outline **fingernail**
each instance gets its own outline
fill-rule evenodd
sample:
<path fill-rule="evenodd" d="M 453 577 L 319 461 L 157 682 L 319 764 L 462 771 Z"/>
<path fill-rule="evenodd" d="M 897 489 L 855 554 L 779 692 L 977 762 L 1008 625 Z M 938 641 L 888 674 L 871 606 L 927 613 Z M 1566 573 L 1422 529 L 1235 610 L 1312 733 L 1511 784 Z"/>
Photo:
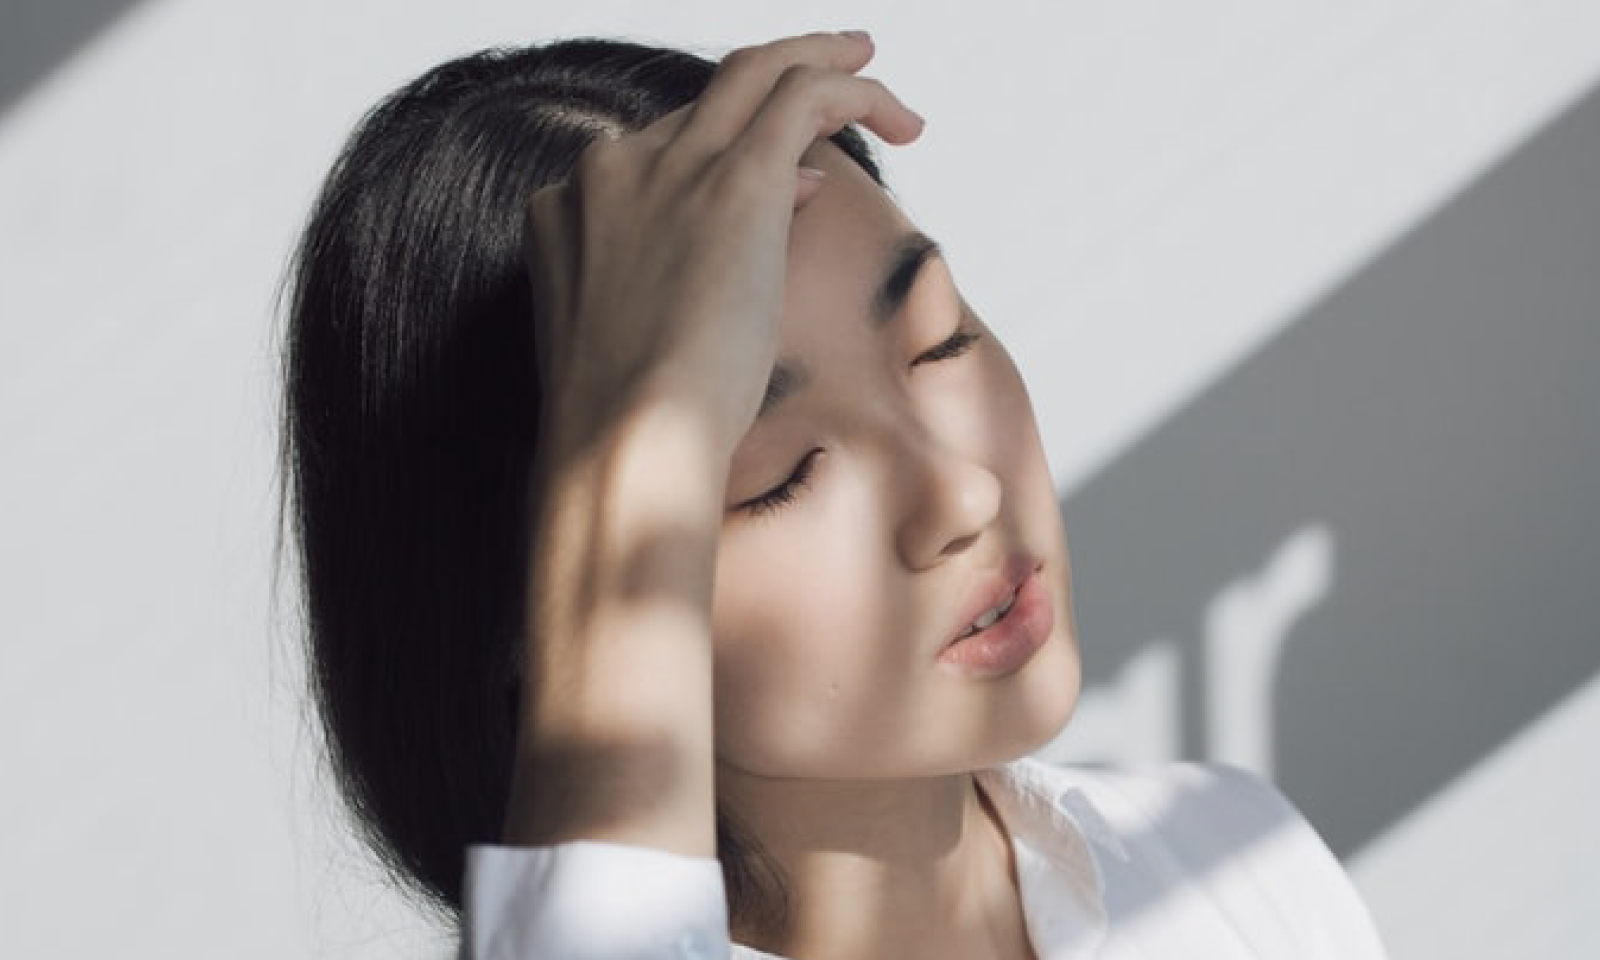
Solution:
<path fill-rule="evenodd" d="M 870 35 L 866 30 L 853 29 L 841 31 L 839 35 L 862 41 L 870 41 Z"/>
<path fill-rule="evenodd" d="M 821 169 L 805 166 L 798 166 L 798 175 L 802 178 L 815 181 L 822 181 L 826 176 L 826 172 Z"/>

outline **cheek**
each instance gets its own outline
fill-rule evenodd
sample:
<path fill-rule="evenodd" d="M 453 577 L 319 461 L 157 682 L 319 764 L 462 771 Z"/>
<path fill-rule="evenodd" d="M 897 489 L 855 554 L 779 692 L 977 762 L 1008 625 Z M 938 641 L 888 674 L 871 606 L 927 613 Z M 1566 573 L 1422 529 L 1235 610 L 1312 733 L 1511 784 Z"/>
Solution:
<path fill-rule="evenodd" d="M 996 343 L 989 364 L 993 370 L 986 420 L 990 423 L 988 454 L 993 458 L 990 463 L 1000 464 L 1007 493 L 1019 522 L 1060 567 L 1058 608 L 1067 611 L 1072 637 L 1076 637 L 1076 626 L 1071 626 L 1072 594 L 1070 563 L 1058 496 L 1045 456 L 1030 398 L 1018 372 L 1008 353 Z"/>
<path fill-rule="evenodd" d="M 882 549 L 882 518 L 875 518 L 866 498 L 841 477 L 830 477 L 776 518 L 748 523 L 724 536 L 719 555 L 713 612 L 718 757 L 738 768 L 768 775 L 814 773 L 844 754 L 897 709 L 894 677 L 905 678 L 910 667 L 910 646 L 898 640 L 913 631 L 901 619 L 906 605 L 898 601 L 903 585 L 891 581 L 892 568 Z"/>
<path fill-rule="evenodd" d="M 1018 510 L 1046 514 L 1028 517 L 1029 522 L 1046 523 L 1057 530 L 1062 526 L 1054 485 L 1044 453 L 1031 401 L 1019 374 L 1008 356 L 997 350 L 1000 355 L 996 377 L 998 387 L 989 399 L 990 445 L 993 462 L 1007 465 L 1008 484 L 1019 499 Z"/>
<path fill-rule="evenodd" d="M 935 370 L 915 394 L 919 415 L 948 450 L 986 467 L 1002 482 L 1008 501 L 1006 511 L 1022 510 L 1031 514 L 1040 483 L 1049 488 L 1050 482 L 1029 397 L 1017 371 L 1003 347 L 990 336 L 966 362 L 957 360 L 947 369 Z"/>
<path fill-rule="evenodd" d="M 985 381 L 981 405 L 994 453 L 996 463 L 1031 462 L 1042 457 L 1032 405 L 1019 373 L 1009 355 L 996 340 L 987 344 L 981 367 Z"/>

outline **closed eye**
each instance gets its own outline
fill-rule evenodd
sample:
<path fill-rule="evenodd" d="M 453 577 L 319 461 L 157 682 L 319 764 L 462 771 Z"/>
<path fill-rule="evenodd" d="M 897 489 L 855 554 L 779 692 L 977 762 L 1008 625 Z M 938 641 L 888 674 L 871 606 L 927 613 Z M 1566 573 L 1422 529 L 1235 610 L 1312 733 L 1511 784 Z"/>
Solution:
<path fill-rule="evenodd" d="M 803 457 L 785 480 L 769 490 L 735 505 L 734 509 L 738 512 L 757 517 L 771 514 L 794 502 L 810 481 L 818 458 L 823 451 L 820 447 L 811 450 Z"/>
<path fill-rule="evenodd" d="M 960 329 L 945 340 L 919 355 L 912 362 L 911 366 L 954 359 L 967 353 L 981 338 L 982 334 L 972 329 Z"/>

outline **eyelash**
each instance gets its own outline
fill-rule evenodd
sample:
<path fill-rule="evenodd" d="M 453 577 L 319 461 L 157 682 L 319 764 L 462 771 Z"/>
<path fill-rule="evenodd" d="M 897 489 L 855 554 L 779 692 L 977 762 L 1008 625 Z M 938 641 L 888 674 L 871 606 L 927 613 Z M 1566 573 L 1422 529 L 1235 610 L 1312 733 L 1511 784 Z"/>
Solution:
<path fill-rule="evenodd" d="M 915 358 L 912 362 L 913 367 L 925 363 L 938 362 L 957 358 L 967 353 L 981 338 L 981 333 L 970 329 L 963 329 L 957 331 L 944 341 Z"/>
<path fill-rule="evenodd" d="M 801 460 L 789 476 L 777 486 L 766 492 L 739 504 L 736 509 L 753 517 L 768 515 L 792 503 L 810 481 L 822 448 L 813 448 Z"/>
<path fill-rule="evenodd" d="M 770 490 L 737 505 L 735 509 L 754 518 L 769 515 L 793 503 L 810 482 L 819 456 L 823 453 L 822 448 L 814 448 L 805 455 L 786 479 Z M 969 352 L 982 338 L 981 334 L 972 330 L 959 330 L 948 338 L 912 360 L 912 366 L 955 359 Z"/>

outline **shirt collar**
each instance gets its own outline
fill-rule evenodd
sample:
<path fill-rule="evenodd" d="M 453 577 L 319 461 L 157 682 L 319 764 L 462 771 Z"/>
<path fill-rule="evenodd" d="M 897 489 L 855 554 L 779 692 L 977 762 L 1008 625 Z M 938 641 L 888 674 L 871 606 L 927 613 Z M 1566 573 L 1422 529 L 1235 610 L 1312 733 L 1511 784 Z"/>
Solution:
<path fill-rule="evenodd" d="M 977 773 L 978 781 L 1010 834 L 1015 854 L 1020 894 L 1029 935 L 1040 960 L 1064 960 L 1092 955 L 1105 938 L 1107 923 L 1101 862 L 1107 857 L 1126 862 L 1128 855 L 1115 832 L 1082 790 L 1071 784 L 1062 771 L 1035 760 L 1027 759 Z"/>

